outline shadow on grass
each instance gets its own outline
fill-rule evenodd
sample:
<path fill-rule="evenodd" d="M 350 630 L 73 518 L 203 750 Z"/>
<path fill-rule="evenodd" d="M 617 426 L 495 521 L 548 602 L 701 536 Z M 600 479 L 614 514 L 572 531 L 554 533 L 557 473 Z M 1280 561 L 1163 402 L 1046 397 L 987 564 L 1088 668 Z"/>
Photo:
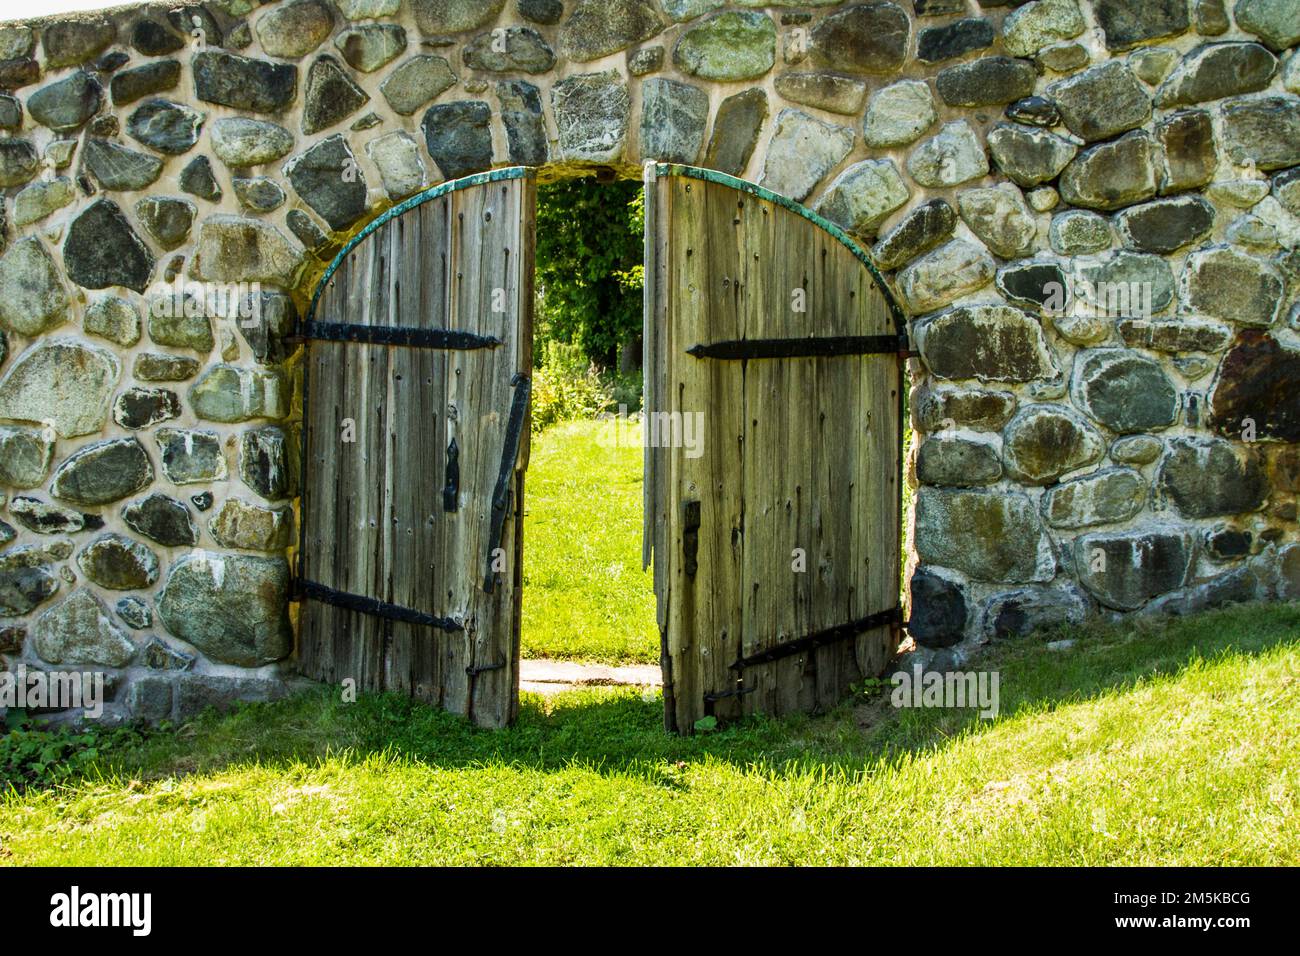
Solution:
<path fill-rule="evenodd" d="M 893 756 L 943 747 L 957 737 L 982 734 L 1003 722 L 1126 691 L 1207 660 L 1300 645 L 1300 604 L 1243 606 L 1184 619 L 1086 627 L 1050 635 L 1076 641 L 1068 650 L 1046 650 L 1043 637 L 1009 640 L 991 647 L 966 669 L 999 671 L 1001 715 L 994 721 L 982 720 L 973 712 L 929 709 L 895 710 L 887 704 L 888 689 L 847 702 L 826 715 L 783 719 L 749 718 L 715 732 L 682 739 L 663 732 L 661 698 L 625 689 L 580 691 L 550 700 L 526 694 L 516 726 L 502 731 L 478 730 L 458 718 L 394 695 L 365 695 L 356 703 L 342 704 L 332 690 L 310 691 L 274 704 L 246 705 L 227 715 L 209 714 L 176 730 L 158 732 L 130 751 L 104 755 L 98 767 L 107 775 L 153 779 L 252 763 L 286 766 L 328 757 L 356 762 L 374 754 L 446 767 L 500 764 L 544 770 L 577 764 L 600 771 L 639 775 L 658 782 L 679 761 L 717 760 L 777 772 L 818 767 L 854 772 Z"/>

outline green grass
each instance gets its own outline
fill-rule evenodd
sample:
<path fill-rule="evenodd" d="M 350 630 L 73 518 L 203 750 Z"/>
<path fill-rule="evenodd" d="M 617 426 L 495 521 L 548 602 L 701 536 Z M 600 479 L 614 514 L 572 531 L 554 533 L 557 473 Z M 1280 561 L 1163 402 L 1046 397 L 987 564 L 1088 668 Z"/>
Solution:
<path fill-rule="evenodd" d="M 641 571 L 642 489 L 642 450 L 636 442 L 637 428 L 615 420 L 560 422 L 533 437 L 525 488 L 524 581 L 521 639 L 523 656 L 595 660 L 608 663 L 659 661 L 659 644 L 651 573 Z"/>
<path fill-rule="evenodd" d="M 1079 629 L 1071 650 L 1045 651 L 1039 638 L 997 645 L 978 665 L 1000 671 L 1002 714 L 992 722 L 954 711 L 892 709 L 881 695 L 860 698 L 826 715 L 786 720 L 750 719 L 715 733 L 679 740 L 660 731 L 660 700 L 624 690 L 584 691 L 548 701 L 527 695 L 517 727 L 495 732 L 473 730 L 457 719 L 388 695 L 345 705 L 325 689 L 275 704 L 253 706 L 100 754 L 93 767 L 57 786 L 0 797 L 0 863 L 39 864 L 1300 864 L 1300 606 L 1242 607 L 1167 623 Z"/>

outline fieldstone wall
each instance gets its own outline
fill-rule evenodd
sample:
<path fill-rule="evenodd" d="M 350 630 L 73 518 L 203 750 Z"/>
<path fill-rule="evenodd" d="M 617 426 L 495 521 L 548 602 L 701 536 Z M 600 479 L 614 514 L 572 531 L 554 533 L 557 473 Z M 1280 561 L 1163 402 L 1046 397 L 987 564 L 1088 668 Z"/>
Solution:
<path fill-rule="evenodd" d="M 210 0 L 0 25 L 0 327 L 0 477 L 6 513 L 0 523 L 0 653 L 6 666 L 107 669 L 116 695 L 110 717 L 182 718 L 215 701 L 280 694 L 294 645 L 287 601 L 300 401 L 292 329 L 325 265 L 346 238 L 389 205 L 433 183 L 502 164 L 531 164 L 554 176 L 601 166 L 631 177 L 649 157 L 714 167 L 806 203 L 860 237 L 911 314 L 914 425 L 911 632 L 922 647 L 949 658 L 986 639 L 1101 613 L 1181 611 L 1237 599 L 1300 597 L 1297 491 L 1300 480 L 1300 62 L 1297 0 L 1039 0 L 1025 4 L 946 0 L 740 0 Z"/>

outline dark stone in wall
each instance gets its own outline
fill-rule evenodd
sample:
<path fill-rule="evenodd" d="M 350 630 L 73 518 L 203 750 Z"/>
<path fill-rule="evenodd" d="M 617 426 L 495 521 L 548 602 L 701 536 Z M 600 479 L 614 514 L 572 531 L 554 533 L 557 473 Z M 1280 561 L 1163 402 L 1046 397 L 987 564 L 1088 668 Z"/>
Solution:
<path fill-rule="evenodd" d="M 731 175 L 741 175 L 749 161 L 761 130 L 768 117 L 769 109 L 766 92 L 758 87 L 728 97 L 720 104 L 706 153 L 705 165 Z"/>
<path fill-rule="evenodd" d="M 175 393 L 167 389 L 155 388 L 146 388 L 137 386 L 129 389 L 120 394 L 114 404 L 113 416 L 115 421 L 124 428 L 137 429 L 179 417 L 181 410 L 180 403 Z"/>
<path fill-rule="evenodd" d="M 16 97 L 6 94 L 0 94 L 0 128 L 7 129 L 16 129 L 21 127 L 23 119 L 23 108 L 21 103 Z"/>
<path fill-rule="evenodd" d="M 695 163 L 698 157 L 709 115 L 709 103 L 707 94 L 699 88 L 679 81 L 667 79 L 649 79 L 642 84 L 641 154 L 643 158 L 690 164 Z"/>
<path fill-rule="evenodd" d="M 20 185 L 30 180 L 40 167 L 40 158 L 33 144 L 26 140 L 11 138 L 0 140 L 0 188 Z M 0 240 L 0 248 L 4 244 Z"/>
<path fill-rule="evenodd" d="M 955 308 L 926 318 L 916 325 L 921 350 L 931 371 L 939 377 L 962 380 L 976 378 L 986 381 L 1024 382 L 1053 377 L 1057 371 L 1037 320 L 1016 308 L 1002 305 L 973 305 Z"/>
<path fill-rule="evenodd" d="M 544 25 L 553 25 L 559 22 L 564 12 L 564 4 L 559 0 L 516 0 L 516 7 L 521 17 L 532 22 Z"/>
<path fill-rule="evenodd" d="M 316 57 L 308 71 L 302 121 L 302 133 L 310 135 L 334 125 L 354 113 L 369 101 L 369 97 L 352 79 L 332 56 L 324 55 Z"/>
<path fill-rule="evenodd" d="M 177 60 L 164 60 L 149 63 L 115 75 L 110 84 L 110 92 L 115 106 L 124 106 L 145 96 L 173 89 L 180 82 L 181 66 Z"/>
<path fill-rule="evenodd" d="M 146 230 L 164 249 L 169 250 L 181 245 L 189 235 L 196 212 L 194 204 L 186 200 L 170 197 L 145 197 L 135 204 L 135 213 Z"/>
<path fill-rule="evenodd" d="M 660 34 L 666 24 L 659 12 L 658 4 L 650 0 L 573 0 L 569 17 L 559 33 L 560 44 L 569 59 L 579 62 L 587 62 L 624 49 Z"/>
<path fill-rule="evenodd" d="M 949 106 L 971 107 L 1006 104 L 1032 95 L 1037 75 L 1031 62 L 1000 56 L 989 56 L 943 70 L 936 77 L 936 87 L 942 100 Z"/>
<path fill-rule="evenodd" d="M 191 546 L 198 542 L 199 532 L 188 510 L 182 502 L 160 493 L 154 493 L 141 500 L 130 504 L 121 509 L 123 520 L 134 531 L 162 545 L 170 547 Z"/>
<path fill-rule="evenodd" d="M 79 128 L 97 112 L 102 102 L 102 87 L 94 76 L 84 71 L 78 71 L 70 76 L 40 88 L 29 97 L 27 104 L 28 110 L 35 121 L 58 132 L 65 132 Z"/>
<path fill-rule="evenodd" d="M 1223 34 L 1229 29 L 1230 23 L 1225 7 L 1224 0 L 1195 0 L 1193 5 L 1196 33 L 1207 36 L 1215 36 Z"/>
<path fill-rule="evenodd" d="M 222 196 L 222 191 L 215 177 L 210 160 L 205 156 L 196 156 L 182 171 L 178 180 L 181 190 L 212 202 L 219 202 Z"/>
<path fill-rule="evenodd" d="M 1152 39 L 1179 35 L 1189 29 L 1188 0 L 1095 0 L 1094 13 L 1105 34 L 1105 45 L 1110 51 L 1124 50 Z"/>
<path fill-rule="evenodd" d="M 1200 45 L 1189 52 L 1160 88 L 1156 97 L 1156 104 L 1163 107 L 1197 103 L 1260 90 L 1268 85 L 1277 68 L 1277 59 L 1264 47 L 1255 43 L 1225 42 Z"/>
<path fill-rule="evenodd" d="M 133 590 L 147 588 L 157 581 L 159 574 L 159 562 L 156 554 L 145 546 L 122 535 L 110 532 L 99 536 L 82 550 L 77 557 L 77 563 L 87 578 L 102 587 L 112 590 Z"/>
<path fill-rule="evenodd" d="M 1127 208 L 1116 215 L 1116 224 L 1124 245 L 1142 252 L 1167 254 L 1207 235 L 1214 226 L 1215 210 L 1212 204 L 1199 196 L 1187 196 L 1171 199 L 1162 199 Z"/>
<path fill-rule="evenodd" d="M 204 118 L 202 114 L 183 105 L 162 99 L 150 99 L 132 112 L 127 122 L 127 132 L 131 137 L 157 151 L 169 155 L 180 155 L 192 148 L 197 141 Z"/>
<path fill-rule="evenodd" d="M 1158 189 L 1159 172 L 1156 167 L 1160 154 L 1158 146 L 1144 130 L 1134 130 L 1116 140 L 1097 144 L 1080 152 L 1063 171 L 1058 185 L 1062 199 L 1074 205 L 1103 210 L 1113 210 L 1153 197 Z"/>
<path fill-rule="evenodd" d="M 1081 536 L 1074 541 L 1074 559 L 1081 584 L 1103 605 L 1119 610 L 1136 610 L 1156 596 L 1175 590 L 1186 584 L 1193 565 L 1196 547 L 1188 535 L 1176 532 L 1155 531 L 1147 532 L 1096 533 Z"/>
<path fill-rule="evenodd" d="M 1076 358 L 1072 388 L 1075 404 L 1097 421 L 1116 432 L 1124 434 L 1160 429 L 1173 424 L 1179 407 L 1179 395 L 1176 387 L 1159 363 L 1143 355 L 1118 348 L 1103 348 L 1083 352 Z"/>
<path fill-rule="evenodd" d="M 286 225 L 289 229 L 310 252 L 319 253 L 328 246 L 330 242 L 329 238 L 311 218 L 303 210 L 291 209 L 286 216 Z"/>
<path fill-rule="evenodd" d="M 194 31 L 202 29 L 202 40 L 207 47 L 221 47 L 224 41 L 223 33 L 215 19 L 207 8 L 207 4 L 188 4 L 169 10 L 166 15 L 168 22 L 173 30 L 187 40 L 197 39 Z"/>
<path fill-rule="evenodd" d="M 508 149 L 508 161 L 514 165 L 539 166 L 546 162 L 549 154 L 540 90 L 534 85 L 522 80 L 505 80 L 498 82 L 496 89 L 504 127 L 506 132 Z"/>
<path fill-rule="evenodd" d="M 811 33 L 809 39 L 809 56 L 814 65 L 850 73 L 885 74 L 896 72 L 903 66 L 909 47 L 911 27 L 910 18 L 899 5 L 885 0 L 870 0 L 864 3 L 855 4 L 825 17 Z"/>
<path fill-rule="evenodd" d="M 79 505 L 101 505 L 122 499 L 149 484 L 154 478 L 153 466 L 145 450 L 135 438 L 108 439 L 83 446 L 59 466 L 55 473 L 50 487 L 51 493 L 55 498 Z"/>
<path fill-rule="evenodd" d="M 17 617 L 28 613 L 55 594 L 59 587 L 59 581 L 47 567 L 0 563 L 0 616 Z"/>
<path fill-rule="evenodd" d="M 1229 526 L 1219 526 L 1206 531 L 1204 537 L 1204 544 L 1207 554 L 1218 560 L 1227 560 L 1243 557 L 1249 554 L 1253 535 L 1249 531 Z"/>
<path fill-rule="evenodd" d="M 453 179 L 489 168 L 492 163 L 491 110 L 487 103 L 480 101 L 457 101 L 431 107 L 425 114 L 422 123 L 428 152 L 446 179 Z"/>
<path fill-rule="evenodd" d="M 87 289 L 103 289 L 112 286 L 121 286 L 143 293 L 149 282 L 155 266 L 155 259 L 144 243 L 134 231 L 119 206 L 110 199 L 101 199 L 91 205 L 71 223 L 64 247 L 64 258 L 69 278 Z"/>
<path fill-rule="evenodd" d="M 1209 400 L 1212 410 L 1209 426 L 1224 437 L 1241 439 L 1247 418 L 1254 422 L 1256 438 L 1300 443 L 1300 351 L 1288 349 L 1273 335 L 1257 330 L 1240 332 L 1231 350 L 1222 359 Z"/>
<path fill-rule="evenodd" d="M 1048 88 L 1048 94 L 1056 104 L 1066 127 L 1088 142 L 1110 138 L 1118 134 L 1144 125 L 1151 118 L 1152 104 L 1146 89 L 1124 62 L 1113 60 L 1055 83 Z"/>
<path fill-rule="evenodd" d="M 1246 96 L 1226 101 L 1222 106 L 1224 148 L 1234 162 L 1241 165 L 1252 163 L 1262 170 L 1272 170 L 1300 164 L 1300 97 L 1289 95 Z"/>
<path fill-rule="evenodd" d="M 909 584 L 911 600 L 907 631 L 917 643 L 929 647 L 948 647 L 957 643 L 964 635 L 967 612 L 967 604 L 962 586 L 921 566 L 915 570 Z"/>
<path fill-rule="evenodd" d="M 896 269 L 933 248 L 950 236 L 956 227 L 957 213 L 946 200 L 940 198 L 927 201 L 910 210 L 887 234 L 878 241 L 873 250 L 873 258 L 879 267 L 886 270 Z"/>
<path fill-rule="evenodd" d="M 1043 307 L 1054 301 L 1060 301 L 1066 286 L 1066 277 L 1060 266 L 1053 262 L 1034 262 L 1013 263 L 998 271 L 995 282 L 1000 291 L 1011 301 L 1034 307 Z"/>
<path fill-rule="evenodd" d="M 36 82 L 40 76 L 40 69 L 35 60 L 28 58 L 19 58 L 0 61 L 0 89 L 18 89 Z"/>
<path fill-rule="evenodd" d="M 1051 100 L 1038 96 L 1029 96 L 1009 104 L 1004 110 L 1007 118 L 1020 123 L 1046 128 L 1058 125 L 1061 120 L 1058 108 Z"/>
<path fill-rule="evenodd" d="M 146 18 L 139 21 L 132 30 L 131 45 L 140 53 L 147 56 L 156 56 L 165 55 L 182 50 L 186 45 L 186 41 L 167 27 L 151 19 Z"/>
<path fill-rule="evenodd" d="M 116 38 L 116 25 L 109 19 L 86 20 L 82 19 L 54 20 L 45 25 L 41 32 L 41 40 L 47 66 L 53 68 L 72 66 L 88 61 L 104 51 Z"/>
<path fill-rule="evenodd" d="M 115 606 L 118 616 L 130 628 L 134 630 L 141 630 L 152 626 L 153 619 L 151 610 L 145 601 L 135 596 L 128 596 L 120 599 Z"/>
<path fill-rule="evenodd" d="M 236 324 L 241 335 L 248 344 L 258 362 L 262 364 L 276 364 L 287 359 L 292 350 L 283 340 L 291 335 L 298 321 L 298 313 L 291 297 L 285 293 L 262 290 L 256 299 L 245 303 L 244 310 L 253 313 L 247 318 L 241 318 Z"/>
<path fill-rule="evenodd" d="M 336 134 L 321 141 L 285 165 L 285 172 L 292 186 L 305 203 L 309 206 L 335 230 L 346 229 L 364 215 L 366 207 L 366 181 L 343 135 Z"/>
<path fill-rule="evenodd" d="M 977 441 L 957 436 L 941 434 L 928 437 L 921 443 L 916 460 L 917 479 L 924 484 L 954 487 L 969 487 L 989 484 L 1002 476 L 1003 468 L 997 448 L 989 441 Z"/>
<path fill-rule="evenodd" d="M 990 21 L 980 18 L 965 18 L 941 26 L 924 28 L 919 31 L 917 39 L 917 58 L 924 62 L 931 63 L 962 56 L 973 51 L 989 48 L 993 43 L 996 34 Z"/>
<path fill-rule="evenodd" d="M 131 374 L 140 381 L 183 381 L 193 376 L 198 371 L 199 361 L 189 357 L 157 353 L 141 353 L 135 357 Z"/>
<path fill-rule="evenodd" d="M 246 430 L 240 437 L 238 466 L 241 478 L 251 489 L 264 498 L 273 501 L 288 498 L 295 492 L 296 476 L 291 465 L 291 451 L 286 433 L 276 425 Z"/>
<path fill-rule="evenodd" d="M 1159 192 L 1163 195 L 1194 189 L 1210 182 L 1217 167 L 1217 155 L 1212 123 L 1208 112 L 1201 110 L 1178 111 L 1156 124 L 1156 137 L 1162 148 L 1163 167 Z"/>
<path fill-rule="evenodd" d="M 1268 495 L 1268 484 L 1256 453 L 1248 447 L 1235 446 L 1219 438 L 1193 438 L 1179 437 L 1170 441 L 1157 478 L 1159 489 L 1170 498 L 1179 514 L 1190 519 L 1241 514 L 1258 510 Z"/>
<path fill-rule="evenodd" d="M 267 177 L 253 177 L 249 178 L 236 178 L 231 181 L 238 200 L 245 209 L 255 213 L 267 213 L 279 208 L 286 200 L 286 193 L 275 181 Z"/>
<path fill-rule="evenodd" d="M 526 27 L 509 27 L 502 36 L 495 31 L 482 34 L 467 43 L 462 49 L 462 60 L 469 69 L 495 72 L 522 72 L 532 74 L 544 73 L 552 69 L 557 61 L 554 52 L 537 31 Z M 504 50 L 497 50 L 496 46 L 503 46 Z M 498 43 L 499 38 L 505 42 Z"/>
<path fill-rule="evenodd" d="M 84 146 L 83 159 L 86 167 L 99 185 L 109 191 L 139 191 L 153 184 L 161 175 L 163 164 L 157 157 L 129 148 L 111 140 L 91 137 Z"/>
<path fill-rule="evenodd" d="M 196 94 L 200 100 L 241 110 L 260 113 L 274 113 L 283 110 L 293 102 L 297 91 L 297 68 L 290 64 L 276 64 L 213 50 L 204 50 L 193 57 L 192 64 Z"/>
<path fill-rule="evenodd" d="M 219 437 L 215 432 L 173 428 L 161 428 L 153 433 L 158 446 L 164 476 L 174 484 L 198 483 L 222 478 L 227 474 Z"/>

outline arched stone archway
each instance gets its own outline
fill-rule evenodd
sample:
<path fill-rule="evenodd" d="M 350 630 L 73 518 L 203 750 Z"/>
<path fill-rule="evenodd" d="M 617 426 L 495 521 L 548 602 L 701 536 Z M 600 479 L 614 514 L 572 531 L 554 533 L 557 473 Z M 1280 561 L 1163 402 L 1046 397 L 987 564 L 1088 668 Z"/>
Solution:
<path fill-rule="evenodd" d="M 0 268 L 0 312 L 8 353 L 0 374 L 7 549 L 0 562 L 6 657 L 53 665 L 91 661 L 123 672 L 121 707 L 146 716 L 178 715 L 209 699 L 267 693 L 291 642 L 285 608 L 295 418 L 292 324 L 325 264 L 362 222 L 437 180 L 515 162 L 559 176 L 594 167 L 634 176 L 645 158 L 703 165 L 748 179 L 817 210 L 868 247 L 912 316 L 915 515 L 912 635 L 933 650 L 1109 612 L 1180 610 L 1244 598 L 1297 595 L 1297 334 L 1300 90 L 1294 17 L 1270 0 L 1040 0 L 1013 8 L 973 0 L 723 4 L 709 0 L 212 0 L 6 25 L 0 28 L 0 170 L 8 226 Z M 262 305 L 257 323 L 222 322 L 152 307 L 176 278 Z"/>

